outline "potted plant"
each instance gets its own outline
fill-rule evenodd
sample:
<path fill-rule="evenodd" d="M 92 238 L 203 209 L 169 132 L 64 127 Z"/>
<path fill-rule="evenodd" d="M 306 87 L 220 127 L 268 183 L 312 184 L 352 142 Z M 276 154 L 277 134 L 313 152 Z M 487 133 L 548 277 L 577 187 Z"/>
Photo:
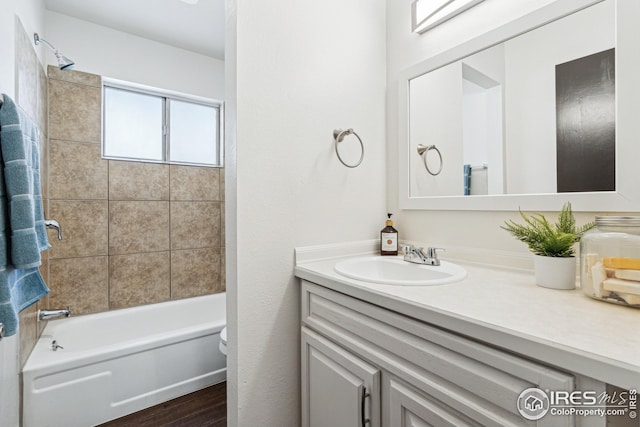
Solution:
<path fill-rule="evenodd" d="M 574 289 L 576 277 L 576 263 L 574 246 L 585 232 L 595 226 L 595 222 L 590 222 L 580 227 L 577 227 L 570 203 L 566 203 L 563 207 L 555 224 L 550 223 L 542 214 L 537 213 L 527 216 L 521 211 L 519 212 L 526 224 L 519 224 L 511 220 L 507 221 L 501 228 L 509 232 L 519 240 L 527 244 L 534 256 L 534 269 L 537 284 L 544 287 L 558 289 Z"/>

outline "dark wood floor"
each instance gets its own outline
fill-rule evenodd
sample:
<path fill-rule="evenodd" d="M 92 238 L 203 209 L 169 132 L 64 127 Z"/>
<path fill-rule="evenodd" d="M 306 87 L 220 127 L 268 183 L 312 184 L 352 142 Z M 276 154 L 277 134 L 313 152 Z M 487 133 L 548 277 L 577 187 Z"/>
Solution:
<path fill-rule="evenodd" d="M 100 425 L 99 427 L 226 427 L 226 382 L 224 382 L 141 411 L 126 416 Z"/>

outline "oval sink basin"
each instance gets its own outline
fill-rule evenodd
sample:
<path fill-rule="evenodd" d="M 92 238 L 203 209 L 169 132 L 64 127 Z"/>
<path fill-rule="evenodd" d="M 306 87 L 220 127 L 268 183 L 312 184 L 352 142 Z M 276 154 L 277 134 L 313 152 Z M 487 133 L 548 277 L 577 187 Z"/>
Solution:
<path fill-rule="evenodd" d="M 396 257 L 368 256 L 341 261 L 335 264 L 334 270 L 341 275 L 353 279 L 382 284 L 415 286 L 422 285 L 439 285 L 457 282 L 464 279 L 467 274 L 463 268 L 450 262 L 442 261 L 440 266 L 434 266 L 411 263 Z"/>

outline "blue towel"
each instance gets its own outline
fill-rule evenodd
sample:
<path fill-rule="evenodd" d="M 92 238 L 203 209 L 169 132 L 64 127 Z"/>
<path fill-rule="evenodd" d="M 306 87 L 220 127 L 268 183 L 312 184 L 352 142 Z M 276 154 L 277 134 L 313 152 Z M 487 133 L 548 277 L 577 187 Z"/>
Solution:
<path fill-rule="evenodd" d="M 470 195 L 471 193 L 470 194 L 471 189 L 472 169 L 470 164 L 465 164 L 464 166 L 463 164 L 464 176 L 464 195 Z"/>
<path fill-rule="evenodd" d="M 18 313 L 36 302 L 50 291 L 41 276 L 38 268 L 41 264 L 40 252 L 49 248 L 44 221 L 39 168 L 40 158 L 37 127 L 15 103 L 7 95 L 3 95 L 4 102 L 0 106 L 0 271 L 0 322 L 4 323 L 7 336 L 15 334 L 18 327 Z"/>

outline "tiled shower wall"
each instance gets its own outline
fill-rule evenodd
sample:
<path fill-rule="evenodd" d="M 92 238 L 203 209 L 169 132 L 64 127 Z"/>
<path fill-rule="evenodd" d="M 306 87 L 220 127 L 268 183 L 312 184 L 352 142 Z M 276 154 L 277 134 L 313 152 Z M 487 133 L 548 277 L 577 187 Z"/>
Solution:
<path fill-rule="evenodd" d="M 49 80 L 49 126 L 50 146 L 48 218 L 57 220 L 62 228 L 62 240 L 58 240 L 53 230 L 48 231 L 52 247 L 49 251 L 49 308 L 71 307 L 72 314 L 78 315 L 221 292 L 225 290 L 224 263 L 224 169 L 215 168 L 107 160 L 101 158 L 101 76 L 75 71 L 62 71 L 50 66 L 48 70 Z"/>
<path fill-rule="evenodd" d="M 48 81 L 44 70 L 38 59 L 33 46 L 33 40 L 26 32 L 19 18 L 15 17 L 15 36 L 16 68 L 15 72 L 16 84 L 16 103 L 38 126 L 40 133 L 41 165 L 41 182 L 45 206 L 47 202 L 46 197 L 47 186 L 48 142 L 46 131 L 47 127 L 48 106 L 47 102 Z M 20 365 L 24 365 L 39 335 L 39 326 L 36 320 L 37 308 L 44 302 L 40 301 L 20 313 L 19 337 L 20 341 Z M 42 254 L 43 264 L 40 271 L 47 282 L 47 258 L 48 254 L 45 250 Z"/>

